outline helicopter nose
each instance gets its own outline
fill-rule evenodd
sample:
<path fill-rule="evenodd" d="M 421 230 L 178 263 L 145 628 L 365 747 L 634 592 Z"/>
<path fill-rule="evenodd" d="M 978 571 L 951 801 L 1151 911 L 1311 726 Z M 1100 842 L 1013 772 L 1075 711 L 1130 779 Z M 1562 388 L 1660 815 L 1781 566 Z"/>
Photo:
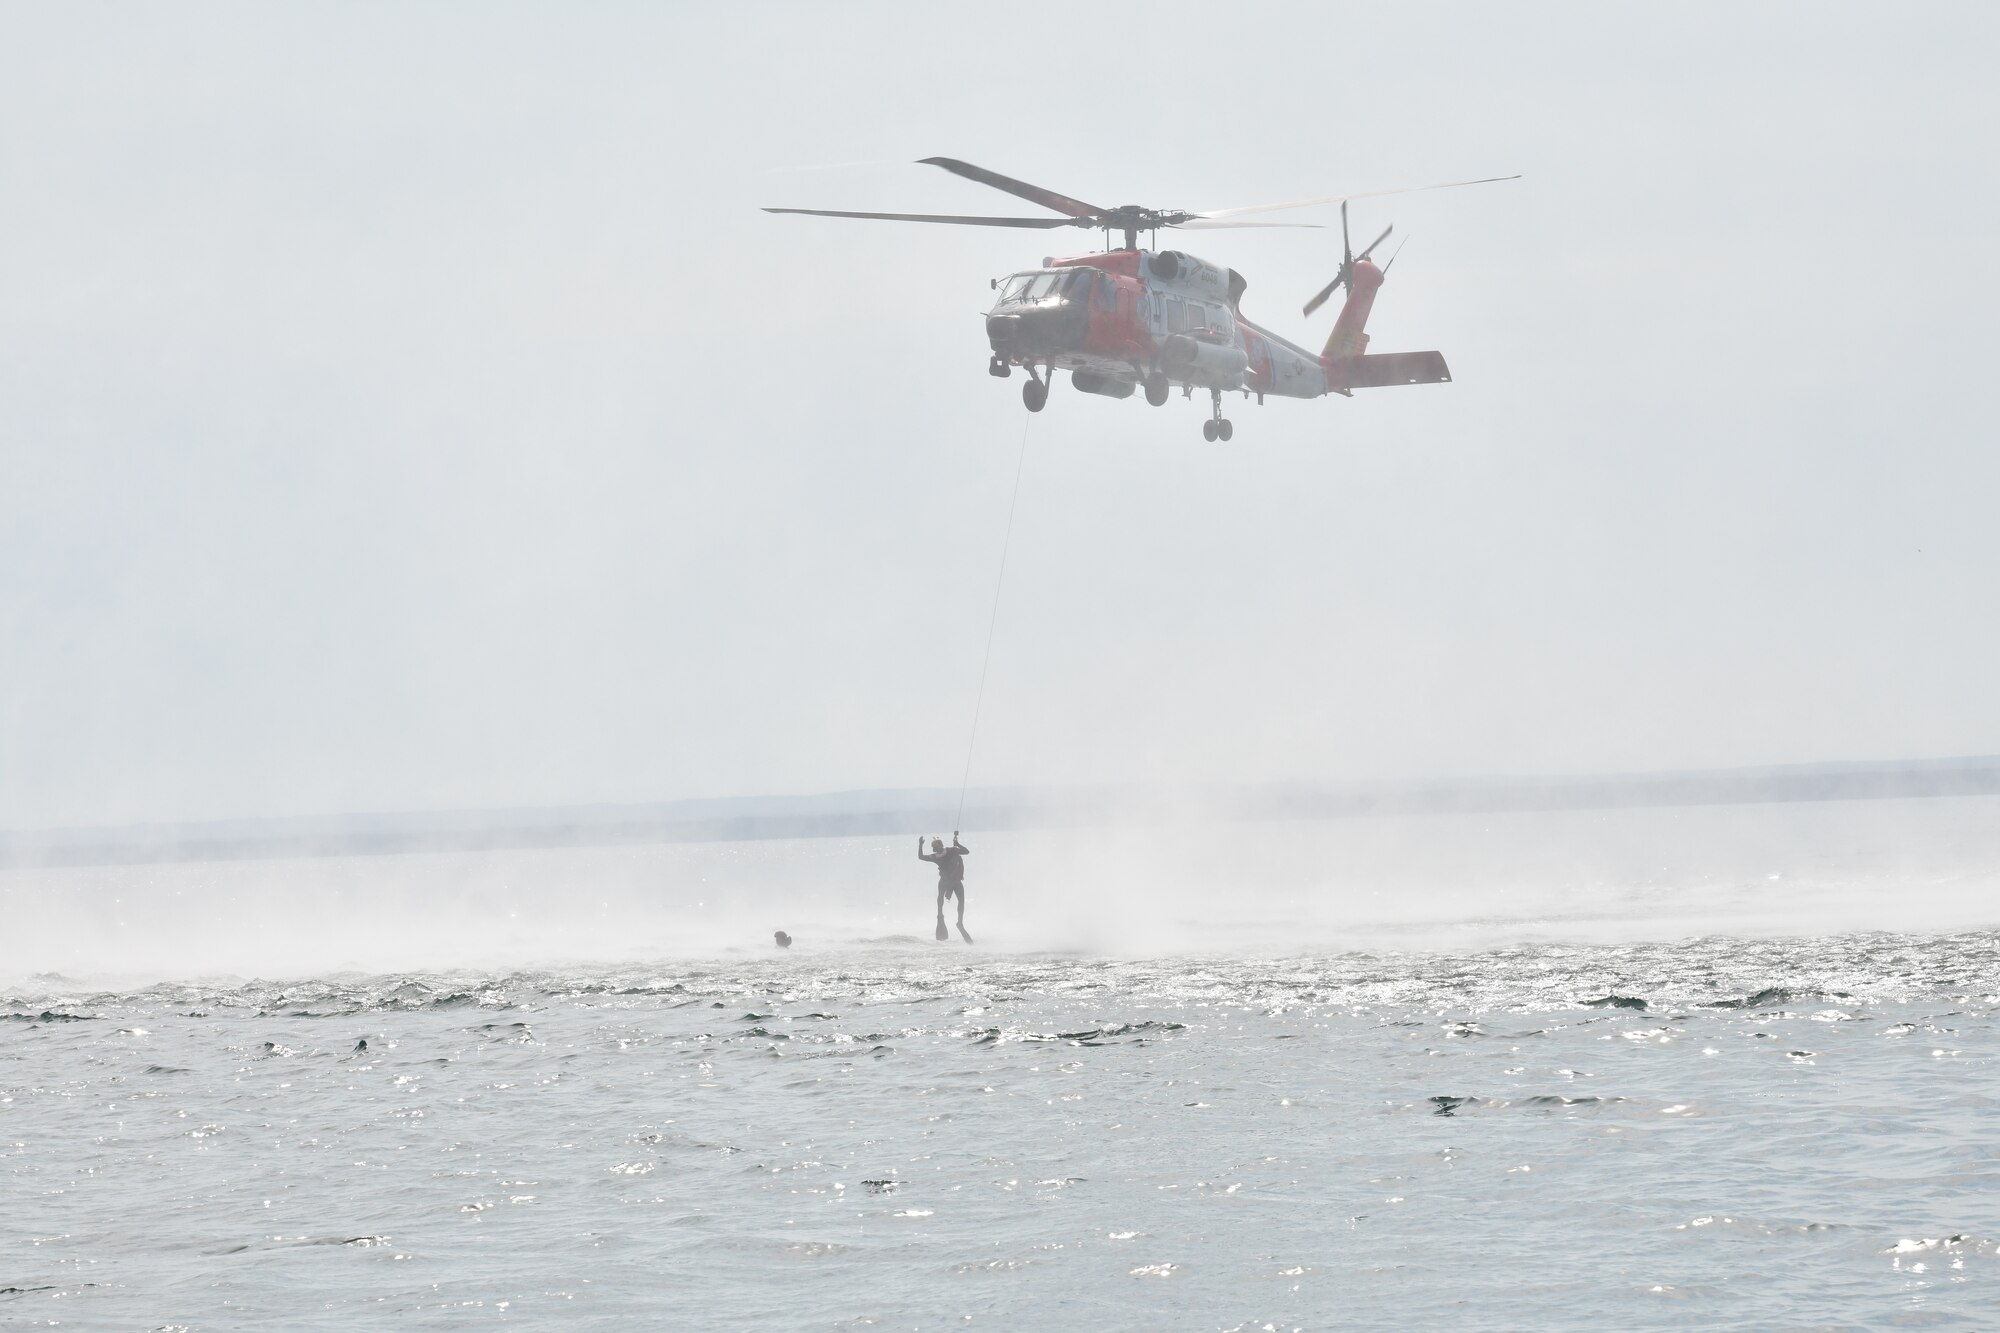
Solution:
<path fill-rule="evenodd" d="M 1014 313 L 988 315 L 986 325 L 989 341 L 997 355 L 1043 355 L 1069 350 L 1081 344 L 1084 335 L 1086 315 L 1083 307 L 1071 303 Z"/>
<path fill-rule="evenodd" d="M 1026 349 L 1028 331 L 1021 315 L 1017 314 L 989 315 L 985 323 L 989 340 L 996 353 L 1005 354 Z"/>

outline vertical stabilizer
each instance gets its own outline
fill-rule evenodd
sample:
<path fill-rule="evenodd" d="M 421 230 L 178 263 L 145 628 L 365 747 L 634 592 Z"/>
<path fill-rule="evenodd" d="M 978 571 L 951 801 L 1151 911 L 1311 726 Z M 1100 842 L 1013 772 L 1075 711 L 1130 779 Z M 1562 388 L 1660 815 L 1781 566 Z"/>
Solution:
<path fill-rule="evenodd" d="M 1362 258 L 1354 262 L 1348 282 L 1349 293 L 1323 351 L 1323 360 L 1328 363 L 1360 356 L 1364 353 L 1369 340 L 1365 330 L 1375 296 L 1383 281 L 1383 272 L 1369 260 Z"/>

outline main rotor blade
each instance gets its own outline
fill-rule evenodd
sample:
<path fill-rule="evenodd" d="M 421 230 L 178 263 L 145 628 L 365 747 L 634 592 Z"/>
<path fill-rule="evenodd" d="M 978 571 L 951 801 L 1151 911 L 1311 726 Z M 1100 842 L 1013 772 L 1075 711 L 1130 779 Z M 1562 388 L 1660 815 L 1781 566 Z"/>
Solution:
<path fill-rule="evenodd" d="M 1355 257 L 1360 260 L 1365 260 L 1393 231 L 1393 224 L 1391 224 Z"/>
<path fill-rule="evenodd" d="M 1322 229 L 1322 224 L 1283 223 L 1277 222 L 1248 222 L 1214 221 L 1199 218 L 1183 223 L 1169 223 L 1163 224 L 1169 228 L 1199 230 L 1265 228 Z"/>
<path fill-rule="evenodd" d="M 934 165 L 953 173 L 1014 195 L 1076 218 L 1095 216 L 1105 211 L 1099 207 L 988 170 L 959 160 L 946 157 L 933 157 L 919 160 L 920 164 Z"/>
<path fill-rule="evenodd" d="M 1309 317 L 1328 300 L 1347 278 L 1344 270 L 1336 276 L 1329 284 L 1307 302 L 1302 313 Z"/>
<path fill-rule="evenodd" d="M 1199 212 L 1196 216 L 1204 218 L 1224 218 L 1249 214 L 1336 203 L 1359 199 L 1521 179 L 1516 175 L 1424 185 L 1318 197 L 1294 201 Z"/>
<path fill-rule="evenodd" d="M 1070 218 L 1029 218 L 912 214 L 786 208 L 764 208 L 765 213 L 798 214 L 819 216 L 979 226 L 1044 229 L 1085 224 Z"/>

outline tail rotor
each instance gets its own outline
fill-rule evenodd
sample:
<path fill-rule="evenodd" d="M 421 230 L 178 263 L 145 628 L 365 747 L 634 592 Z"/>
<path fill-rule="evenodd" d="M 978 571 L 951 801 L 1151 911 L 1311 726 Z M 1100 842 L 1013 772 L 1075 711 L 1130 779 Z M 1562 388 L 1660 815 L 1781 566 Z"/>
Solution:
<path fill-rule="evenodd" d="M 1357 255 L 1352 251 L 1349 236 L 1347 203 L 1341 202 L 1341 221 L 1343 245 L 1343 260 L 1336 277 L 1305 304 L 1303 312 L 1308 318 L 1343 286 L 1350 286 L 1355 264 L 1367 260 L 1373 252 L 1393 231 L 1393 224 L 1387 227 Z"/>

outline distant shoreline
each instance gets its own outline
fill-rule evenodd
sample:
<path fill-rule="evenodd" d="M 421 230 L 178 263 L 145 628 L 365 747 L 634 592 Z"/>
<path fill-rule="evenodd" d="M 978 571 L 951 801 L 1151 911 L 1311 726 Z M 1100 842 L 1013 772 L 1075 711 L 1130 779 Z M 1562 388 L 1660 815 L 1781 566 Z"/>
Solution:
<path fill-rule="evenodd" d="M 712 799 L 645 804 L 276 818 L 0 833 L 0 869 L 160 863 L 898 835 L 950 830 L 958 794 L 941 789 L 906 789 L 801 796 Z M 968 833 L 1086 825 L 1141 825 L 1172 820 L 1241 822 L 1774 803 L 1941 798 L 2000 794 L 2000 755 L 1961 758 L 1796 765 L 1611 775 L 1476 778 L 1395 783 L 1301 783 L 1209 788 L 974 789 L 959 827 Z"/>

